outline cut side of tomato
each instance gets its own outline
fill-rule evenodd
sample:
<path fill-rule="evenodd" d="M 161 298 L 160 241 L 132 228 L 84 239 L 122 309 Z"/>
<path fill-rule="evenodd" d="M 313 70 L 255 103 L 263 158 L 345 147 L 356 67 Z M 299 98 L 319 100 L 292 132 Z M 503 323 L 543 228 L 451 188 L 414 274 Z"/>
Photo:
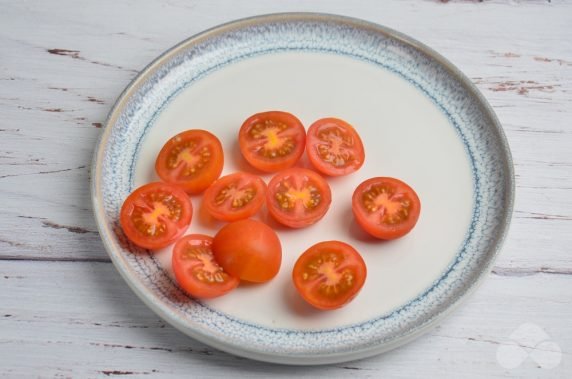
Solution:
<path fill-rule="evenodd" d="M 216 180 L 204 193 L 203 203 L 208 212 L 216 219 L 229 222 L 251 217 L 259 211 L 265 200 L 266 185 L 260 177 L 247 173 L 240 172 L 227 175 Z"/>
<path fill-rule="evenodd" d="M 179 187 L 167 183 L 155 182 L 138 188 L 127 197 L 123 204 L 120 214 L 120 223 L 124 232 L 130 241 L 143 248 L 152 249 L 160 249 L 172 243 L 186 231 L 191 221 L 192 215 L 192 204 L 187 194 Z"/>
<path fill-rule="evenodd" d="M 366 265 L 360 254 L 352 247 L 344 242 L 336 241 L 325 241 L 312 246 L 299 257 L 294 266 L 292 276 L 294 285 L 301 297 L 314 307 L 324 310 L 330 310 L 342 307 L 350 302 L 359 292 L 363 286 L 367 275 Z"/>
<path fill-rule="evenodd" d="M 224 160 L 222 146 L 218 138 L 209 132 L 204 130 L 188 130 L 171 138 L 162 148 L 156 160 L 155 167 L 157 174 L 163 181 L 181 186 L 188 194 L 197 194 L 203 191 L 219 177 L 222 171 Z"/>
<path fill-rule="evenodd" d="M 329 208 L 331 201 L 331 191 L 329 186 L 325 179 L 315 172 L 307 169 L 297 168 L 292 168 L 283 171 L 274 176 L 271 180 L 268 186 L 267 197 L 267 206 L 270 213 L 277 221 L 284 225 L 294 228 L 299 228 L 308 226 L 313 224 L 320 220 L 326 213 Z"/>
<path fill-rule="evenodd" d="M 365 154 L 363 144 L 359 135 L 355 129 L 349 124 L 342 120 L 334 118 L 324 118 L 313 123 L 308 130 L 306 142 L 306 148 L 308 156 L 312 164 L 317 170 L 323 174 L 331 176 L 337 176 L 346 175 L 356 171 L 363 165 L 365 158 Z"/>
<path fill-rule="evenodd" d="M 291 114 L 286 112 L 276 111 L 270 111 L 253 115 L 246 120 L 241 127 L 239 133 L 239 143 L 241 152 L 244 157 L 254 168 L 266 172 L 274 172 L 288 168 L 294 165 L 299 159 L 304 152 L 306 135 L 304 127 L 298 118 Z"/>
<path fill-rule="evenodd" d="M 250 219 L 246 219 L 226 224 L 215 236 L 213 242 L 213 252 L 217 261 L 228 273 L 245 281 L 261 283 L 266 282 L 274 278 L 280 269 L 282 258 L 282 250 L 280 241 L 275 231 L 264 223 Z"/>
<path fill-rule="evenodd" d="M 190 295 L 196 298 L 202 299 L 218 297 L 227 293 L 237 287 L 239 283 L 238 279 L 228 274 L 215 260 L 212 250 L 212 238 L 206 235 L 192 234 L 181 238 L 174 246 L 172 258 L 172 267 L 177 281 L 182 289 Z"/>
<path fill-rule="evenodd" d="M 420 214 L 421 204 L 416 192 L 408 185 L 400 180 L 388 177 L 375 177 L 367 180 L 360 184 L 354 192 L 352 200 L 352 208 L 356 221 L 366 232 L 379 239 L 389 240 L 401 237 L 411 231 L 416 224 Z"/>

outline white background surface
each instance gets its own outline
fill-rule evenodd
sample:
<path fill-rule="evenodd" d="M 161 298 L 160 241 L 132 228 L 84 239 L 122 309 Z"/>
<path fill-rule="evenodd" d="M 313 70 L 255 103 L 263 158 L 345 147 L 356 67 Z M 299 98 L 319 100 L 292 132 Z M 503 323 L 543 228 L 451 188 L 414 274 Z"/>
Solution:
<path fill-rule="evenodd" d="M 568 1 L 340 1 L 139 1 L 55 2 L 0 0 L 0 375 L 7 377 L 244 377 L 289 376 L 308 377 L 419 377 L 572 377 L 572 61 L 572 3 Z M 190 339 L 164 323 L 139 301 L 115 271 L 99 239 L 91 212 L 89 192 L 89 168 L 96 139 L 112 103 L 137 72 L 164 50 L 197 32 L 237 18 L 281 11 L 320 11 L 358 17 L 397 29 L 431 46 L 459 67 L 482 91 L 495 110 L 507 134 L 515 163 L 517 190 L 514 216 L 509 237 L 492 273 L 472 297 L 446 321 L 422 338 L 387 354 L 360 361 L 321 367 L 299 368 L 259 363 L 227 355 Z M 506 352 L 527 358 L 511 365 Z"/>

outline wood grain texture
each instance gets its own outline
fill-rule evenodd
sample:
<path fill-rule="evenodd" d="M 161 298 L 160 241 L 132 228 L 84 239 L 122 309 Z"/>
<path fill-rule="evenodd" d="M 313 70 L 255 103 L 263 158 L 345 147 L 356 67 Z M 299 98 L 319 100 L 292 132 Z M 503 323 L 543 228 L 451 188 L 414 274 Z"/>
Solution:
<path fill-rule="evenodd" d="M 0 375 L 7 377 L 175 377 L 190 373 L 203 377 L 237 376 L 241 377 L 298 376 L 416 377 L 421 371 L 431 376 L 460 377 L 572 377 L 572 152 L 572 1 L 345 1 L 313 2 L 298 0 L 286 2 L 255 0 L 236 2 L 229 0 L 102 1 L 85 3 L 0 0 L 0 194 L 2 201 L 0 216 L 0 300 Z M 215 351 L 178 333 L 147 309 L 119 278 L 101 244 L 91 210 L 89 191 L 89 169 L 94 147 L 113 102 L 137 72 L 168 47 L 200 31 L 237 18 L 284 11 L 313 11 L 342 14 L 362 18 L 394 28 L 427 44 L 457 65 L 479 88 L 495 110 L 507 134 L 515 164 L 517 197 L 510 234 L 490 278 L 461 309 L 434 331 L 415 342 L 382 356 L 346 364 L 302 369 L 256 363 Z M 549 371 L 529 360 L 515 370 L 504 369 L 495 359 L 498 346 L 509 343 L 509 334 L 525 321 L 540 325 L 559 345 L 563 352 L 561 365 Z"/>
<path fill-rule="evenodd" d="M 502 376 L 508 374 L 496 361 L 496 348 L 510 343 L 508 337 L 519 324 L 530 322 L 540 325 L 564 349 L 564 357 L 560 368 L 563 372 L 572 368 L 572 323 L 562 323 L 562 316 L 571 316 L 572 293 L 566 288 L 570 277 L 563 275 L 543 274 L 515 277 L 496 276 L 487 281 L 471 300 L 442 325 L 413 343 L 375 358 L 323 367 L 299 368 L 259 363 L 231 356 L 210 348 L 183 335 L 160 320 L 137 299 L 110 264 L 89 262 L 20 262 L 4 262 L 0 270 L 1 289 L 12 296 L 4 300 L 1 314 L 2 332 L 0 339 L 0 366 L 24 375 L 33 375 L 87 377 L 108 372 L 134 373 L 138 376 L 145 374 L 174 378 L 192 372 L 200 376 L 224 377 L 232 370 L 233 376 L 243 378 L 264 377 L 270 374 L 285 377 L 346 376 L 367 377 L 417 377 L 421 370 L 428 377 L 437 377 L 445 369 L 450 377 Z M 544 371 L 529 361 L 509 374 L 519 376 L 539 377 Z M 508 305 L 507 298 L 513 299 Z"/>

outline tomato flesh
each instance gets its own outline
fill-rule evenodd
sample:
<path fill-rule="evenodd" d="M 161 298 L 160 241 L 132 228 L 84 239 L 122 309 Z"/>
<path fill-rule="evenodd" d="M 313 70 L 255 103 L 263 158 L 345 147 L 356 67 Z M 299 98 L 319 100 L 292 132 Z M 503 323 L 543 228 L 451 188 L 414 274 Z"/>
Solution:
<path fill-rule="evenodd" d="M 365 158 L 363 144 L 359 135 L 355 129 L 349 124 L 342 120 L 334 118 L 324 118 L 313 123 L 308 130 L 306 148 L 310 160 L 313 166 L 323 174 L 331 176 L 337 176 L 346 175 L 356 171 L 363 165 Z"/>
<path fill-rule="evenodd" d="M 243 280 L 251 282 L 266 282 L 274 278 L 280 269 L 282 258 L 282 250 L 280 241 L 275 231 L 265 224 L 261 222 L 249 219 L 245 219 L 227 224 L 215 235 L 213 242 L 213 253 L 218 263 L 230 274 Z"/>
<path fill-rule="evenodd" d="M 284 225 L 294 228 L 299 228 L 311 225 L 320 220 L 326 213 L 329 208 L 331 201 L 331 191 L 327 182 L 318 174 L 310 170 L 299 168 L 292 168 L 281 172 L 272 178 L 268 186 L 267 197 L 267 206 L 270 213 L 277 221 Z"/>
<path fill-rule="evenodd" d="M 359 292 L 363 286 L 367 275 L 367 269 L 362 257 L 354 248 L 347 244 L 339 241 L 325 241 L 312 246 L 299 257 L 295 264 L 292 275 L 294 285 L 303 299 L 316 308 L 324 310 L 330 310 L 342 307 L 349 303 Z"/>
<path fill-rule="evenodd" d="M 173 249 L 172 266 L 177 281 L 182 289 L 190 295 L 196 298 L 204 299 L 217 297 L 225 294 L 237 287 L 239 283 L 238 279 L 229 275 L 215 260 L 212 250 L 212 238 L 204 235 L 195 234 L 185 236 L 178 241 Z"/>
<path fill-rule="evenodd" d="M 275 172 L 293 166 L 300 158 L 305 148 L 305 141 L 306 135 L 305 130 L 301 122 L 293 115 L 287 112 L 275 111 L 271 111 L 256 114 L 248 118 L 243 124 L 239 132 L 239 143 L 241 152 L 244 157 L 254 168 L 266 172 Z"/>
<path fill-rule="evenodd" d="M 173 137 L 164 145 L 159 154 L 155 164 L 155 168 L 158 175 L 163 181 L 181 186 L 188 194 L 198 194 L 204 190 L 219 177 L 222 171 L 224 160 L 223 152 L 221 143 L 214 135 L 206 130 L 188 130 Z"/>
<path fill-rule="evenodd" d="M 165 183 L 155 182 L 140 187 L 130 194 L 124 202 L 120 214 L 120 223 L 128 239 L 138 246 L 149 249 L 158 249 L 166 246 L 173 242 L 183 234 L 189 226 L 192 216 L 192 206 L 187 194 L 181 188 Z"/>
<path fill-rule="evenodd" d="M 208 212 L 216 219 L 223 221 L 234 221 L 251 217 L 259 211 L 265 200 L 266 185 L 260 177 L 247 173 L 239 172 L 222 177 L 213 183 L 205 192 L 203 202 Z"/>
<path fill-rule="evenodd" d="M 379 177 L 367 180 L 358 186 L 354 192 L 352 202 L 352 210 L 359 225 L 367 232 L 377 238 L 389 240 L 401 237 L 411 231 L 416 224 L 420 214 L 421 204 L 416 192 L 404 182 L 394 178 Z"/>

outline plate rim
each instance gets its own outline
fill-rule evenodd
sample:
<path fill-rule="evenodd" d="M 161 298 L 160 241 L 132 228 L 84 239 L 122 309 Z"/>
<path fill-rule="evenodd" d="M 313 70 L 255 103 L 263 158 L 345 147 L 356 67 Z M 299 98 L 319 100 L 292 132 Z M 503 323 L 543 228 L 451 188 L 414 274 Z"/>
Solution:
<path fill-rule="evenodd" d="M 440 54 L 428 46 L 398 31 L 376 23 L 352 17 L 327 13 L 305 12 L 288 12 L 259 15 L 235 20 L 215 26 L 185 39 L 162 53 L 143 68 L 121 92 L 106 118 L 105 126 L 96 143 L 91 166 L 90 184 L 92 207 L 97 227 L 105 249 L 117 270 L 128 285 L 144 303 L 164 320 L 183 333 L 199 341 L 217 349 L 236 355 L 260 361 L 297 365 L 312 365 L 344 362 L 368 357 L 379 354 L 405 344 L 425 333 L 442 321 L 463 303 L 482 283 L 492 269 L 508 233 L 514 206 L 515 190 L 514 169 L 511 151 L 503 128 L 494 111 L 484 96 L 464 73 Z M 291 21 L 306 22 L 328 22 L 366 29 L 398 41 L 424 54 L 439 64 L 455 79 L 469 95 L 477 100 L 477 107 L 493 122 L 489 129 L 495 133 L 503 154 L 503 170 L 506 174 L 505 189 L 504 214 L 500 223 L 502 229 L 494 240 L 490 259 L 481 266 L 476 278 L 447 308 L 435 313 L 433 318 L 399 338 L 382 344 L 347 352 L 324 353 L 297 355 L 281 355 L 227 345 L 204 333 L 190 328 L 161 309 L 150 295 L 131 278 L 132 274 L 121 262 L 104 236 L 103 224 L 106 223 L 105 216 L 99 209 L 98 180 L 101 176 L 102 165 L 97 163 L 102 161 L 105 145 L 111 134 L 111 127 L 117 120 L 121 112 L 131 97 L 158 68 L 175 56 L 188 48 L 214 36 L 260 24 Z"/>

